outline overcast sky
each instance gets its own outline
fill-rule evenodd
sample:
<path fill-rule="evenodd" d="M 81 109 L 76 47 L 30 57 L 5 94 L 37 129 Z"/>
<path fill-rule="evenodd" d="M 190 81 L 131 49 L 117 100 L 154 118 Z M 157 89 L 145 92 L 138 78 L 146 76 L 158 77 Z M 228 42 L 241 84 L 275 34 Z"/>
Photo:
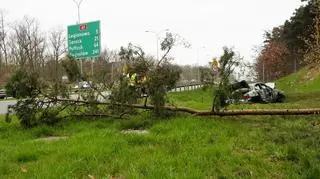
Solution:
<path fill-rule="evenodd" d="M 126 46 L 130 42 L 142 46 L 146 53 L 156 56 L 156 38 L 154 34 L 145 32 L 147 30 L 158 32 L 168 28 L 171 32 L 179 34 L 187 40 L 193 46 L 189 49 L 177 48 L 170 54 L 175 57 L 175 62 L 181 64 L 206 64 L 213 57 L 218 57 L 221 55 L 223 46 L 227 46 L 232 47 L 243 56 L 246 60 L 251 61 L 254 54 L 253 47 L 262 43 L 264 31 L 272 29 L 272 27 L 280 25 L 291 16 L 295 9 L 302 5 L 300 0 L 186 0 L 83 0 L 81 7 L 81 22 L 101 20 L 101 28 L 102 46 L 111 49 L 118 49 L 122 46 Z M 0 0 L 0 9 L 6 10 L 7 21 L 19 20 L 25 15 L 36 18 L 39 22 L 43 30 L 47 32 L 51 28 L 62 27 L 66 29 L 68 25 L 77 23 L 77 9 L 75 3 L 71 0 Z M 166 33 L 160 33 L 162 37 Z M 199 51 L 199 61 L 197 53 Z"/>

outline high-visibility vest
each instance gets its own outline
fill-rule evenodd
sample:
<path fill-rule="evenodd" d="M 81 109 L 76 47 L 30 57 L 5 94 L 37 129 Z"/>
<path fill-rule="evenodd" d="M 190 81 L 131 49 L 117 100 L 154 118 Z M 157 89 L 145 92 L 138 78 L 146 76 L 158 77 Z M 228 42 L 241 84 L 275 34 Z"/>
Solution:
<path fill-rule="evenodd" d="M 129 85 L 131 86 L 135 86 L 136 82 L 136 76 L 137 76 L 135 72 L 134 75 L 133 73 L 129 80 Z"/>
<path fill-rule="evenodd" d="M 212 67 L 215 68 L 219 68 L 219 64 L 217 60 L 215 58 L 212 62 Z"/>
<path fill-rule="evenodd" d="M 147 77 L 145 75 L 142 80 L 142 84 L 145 84 L 147 81 Z"/>

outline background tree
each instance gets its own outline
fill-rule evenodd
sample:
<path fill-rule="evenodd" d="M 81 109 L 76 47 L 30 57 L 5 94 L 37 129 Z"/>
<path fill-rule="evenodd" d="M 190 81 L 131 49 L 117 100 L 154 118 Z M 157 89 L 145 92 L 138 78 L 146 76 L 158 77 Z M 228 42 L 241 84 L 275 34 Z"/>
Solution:
<path fill-rule="evenodd" d="M 265 33 L 265 38 L 264 45 L 259 55 L 256 59 L 256 68 L 258 73 L 259 79 L 263 79 L 263 75 L 266 79 L 264 80 L 275 80 L 281 77 L 294 72 L 308 64 L 304 60 L 306 52 L 307 54 L 310 46 L 307 42 L 311 42 L 315 40 L 312 34 L 317 31 L 315 24 L 317 13 L 317 9 L 319 8 L 319 4 L 318 0 L 301 0 L 308 3 L 297 8 L 290 19 L 285 21 L 283 25 L 274 28 L 270 31 Z M 274 68 L 276 66 L 280 66 L 283 68 Z M 270 64 L 274 64 L 275 66 L 273 66 Z"/>
<path fill-rule="evenodd" d="M 0 72 L 5 72 L 2 70 L 8 66 L 8 54 L 7 43 L 8 33 L 6 25 L 5 17 L 5 13 L 4 10 L 0 10 Z"/>
<path fill-rule="evenodd" d="M 200 67 L 200 80 L 202 83 L 209 84 L 213 84 L 215 82 L 216 76 L 214 73 L 212 68 L 210 67 Z"/>
<path fill-rule="evenodd" d="M 256 64 L 256 70 L 258 74 L 259 77 L 259 81 L 267 82 L 268 81 L 274 81 L 287 74 L 291 72 L 287 71 L 286 71 L 285 67 L 287 64 L 287 56 L 288 58 L 289 51 L 283 43 L 279 43 L 275 42 L 271 41 L 273 42 L 268 43 L 261 52 L 257 63 Z"/>
<path fill-rule="evenodd" d="M 188 81 L 189 82 L 193 81 L 195 80 L 199 82 L 200 80 L 201 73 L 201 69 L 206 68 L 208 67 L 204 67 L 193 65 L 181 65 L 180 67 L 182 71 L 180 80 L 182 84 L 184 81 L 184 83 Z"/>
<path fill-rule="evenodd" d="M 43 68 L 45 63 L 45 46 L 46 48 L 45 38 L 40 30 L 39 25 L 34 18 L 24 17 L 24 19 L 13 26 L 13 34 L 11 37 L 12 52 L 21 68 L 26 68 L 32 71 L 37 71 Z"/>
<path fill-rule="evenodd" d="M 306 39 L 304 40 L 306 47 L 306 52 L 304 55 L 304 62 L 312 66 L 313 67 L 319 67 L 320 63 L 320 2 L 318 1 L 314 2 L 316 4 L 313 8 L 312 10 L 315 15 L 315 17 L 313 20 L 313 31 L 311 34 L 311 35 L 310 39 Z"/>
<path fill-rule="evenodd" d="M 57 79 L 63 75 L 59 74 L 59 61 L 66 52 L 67 48 L 66 41 L 65 32 L 63 29 L 59 28 L 60 29 L 55 29 L 50 32 L 49 36 L 49 40 L 48 44 L 49 48 L 49 53 L 50 61 L 48 62 L 52 62 L 55 64 L 51 65 L 50 66 L 52 72 L 52 66 L 54 67 L 53 74 L 51 72 L 51 76 L 54 78 L 52 79 L 59 80 Z"/>
<path fill-rule="evenodd" d="M 121 67 L 123 64 L 124 63 L 120 60 L 119 53 L 117 50 L 112 50 L 105 48 L 102 52 L 100 58 L 97 59 L 94 64 L 95 73 L 94 74 L 94 79 L 96 79 L 99 83 L 103 83 L 106 82 L 110 84 L 111 84 L 117 79 L 115 78 L 121 74 Z"/>

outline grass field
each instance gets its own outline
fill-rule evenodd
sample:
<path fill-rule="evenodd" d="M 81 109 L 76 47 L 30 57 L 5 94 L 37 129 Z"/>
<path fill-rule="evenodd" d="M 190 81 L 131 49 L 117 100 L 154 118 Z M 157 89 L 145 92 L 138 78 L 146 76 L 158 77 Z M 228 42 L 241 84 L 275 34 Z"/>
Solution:
<path fill-rule="evenodd" d="M 320 90 L 312 92 L 296 93 L 286 93 L 286 101 L 283 103 L 258 104 L 242 104 L 232 105 L 227 108 L 231 110 L 234 109 L 283 109 L 316 108 L 320 108 Z M 206 91 L 199 89 L 199 90 L 187 92 L 180 92 L 182 93 L 177 92 L 169 94 L 169 101 L 172 105 L 179 106 L 188 107 L 200 110 L 211 110 L 212 106 L 213 96 L 213 90 L 206 90 Z"/>
<path fill-rule="evenodd" d="M 317 67 L 312 69 L 306 67 L 295 73 L 287 76 L 276 81 L 276 88 L 281 90 L 285 92 L 286 97 L 286 101 L 284 103 L 262 104 L 242 104 L 232 105 L 227 108 L 230 109 L 279 109 L 312 108 L 320 108 L 320 72 Z M 213 96 L 213 89 L 201 90 L 186 92 L 177 93 L 179 92 L 169 93 L 169 100 L 173 105 L 178 106 L 190 107 L 195 109 L 204 110 L 211 110 L 212 106 Z"/>
<path fill-rule="evenodd" d="M 236 178 L 242 177 L 247 178 L 316 178 L 320 176 L 320 122 L 318 117 L 236 117 L 220 118 L 208 117 L 204 118 L 181 115 L 176 116 L 169 120 L 154 120 L 146 113 L 132 120 L 113 121 L 115 120 L 73 121 L 64 122 L 55 127 L 49 127 L 43 126 L 28 130 L 20 128 L 16 123 L 10 124 L 0 123 L 0 178 L 88 178 L 92 177 L 101 178 Z M 35 139 L 48 136 L 67 136 L 67 139 L 56 141 L 36 141 Z M 148 130 L 148 134 L 127 134 L 120 132 L 129 128 Z"/>
<path fill-rule="evenodd" d="M 41 126 L 31 129 L 23 129 L 15 120 L 9 124 L 4 122 L 3 116 L 0 117 L 0 178 L 114 178 L 238 178 L 320 178 L 320 116 L 283 116 L 201 117 L 196 117 L 184 114 L 177 114 L 166 119 L 156 119 L 148 112 L 143 112 L 123 120 L 107 119 L 85 119 L 73 121 L 64 121 L 53 127 Z M 297 92 L 288 90 L 288 100 L 281 104 L 234 105 L 229 109 L 276 108 L 294 108 L 319 107 L 319 90 L 303 91 Z M 212 91 L 197 90 L 192 92 L 170 93 L 169 101 L 174 105 L 210 110 L 212 101 Z M 51 136 L 67 138 L 55 141 L 38 141 Z M 133 129 L 144 130 L 144 133 L 128 133 Z"/>
<path fill-rule="evenodd" d="M 320 90 L 320 74 L 319 67 L 314 68 L 310 68 L 306 67 L 296 73 L 292 74 L 280 79 L 276 82 L 277 87 L 290 94 L 295 93 L 302 93 L 302 94 L 319 92 Z"/>

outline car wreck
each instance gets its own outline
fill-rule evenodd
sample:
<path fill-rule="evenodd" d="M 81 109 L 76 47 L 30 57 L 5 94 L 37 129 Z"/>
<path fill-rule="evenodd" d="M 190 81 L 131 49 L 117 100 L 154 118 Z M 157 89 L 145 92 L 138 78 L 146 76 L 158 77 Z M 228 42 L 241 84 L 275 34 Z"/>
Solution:
<path fill-rule="evenodd" d="M 7 98 L 7 94 L 5 89 L 0 89 L 0 99 L 4 99 Z"/>
<path fill-rule="evenodd" d="M 225 102 L 230 103 L 238 103 L 236 102 L 243 103 L 271 103 L 284 102 L 286 97 L 284 93 L 284 92 L 274 88 L 274 83 L 255 83 L 249 84 L 245 81 L 241 81 L 230 85 L 231 95 L 227 101 Z"/>

